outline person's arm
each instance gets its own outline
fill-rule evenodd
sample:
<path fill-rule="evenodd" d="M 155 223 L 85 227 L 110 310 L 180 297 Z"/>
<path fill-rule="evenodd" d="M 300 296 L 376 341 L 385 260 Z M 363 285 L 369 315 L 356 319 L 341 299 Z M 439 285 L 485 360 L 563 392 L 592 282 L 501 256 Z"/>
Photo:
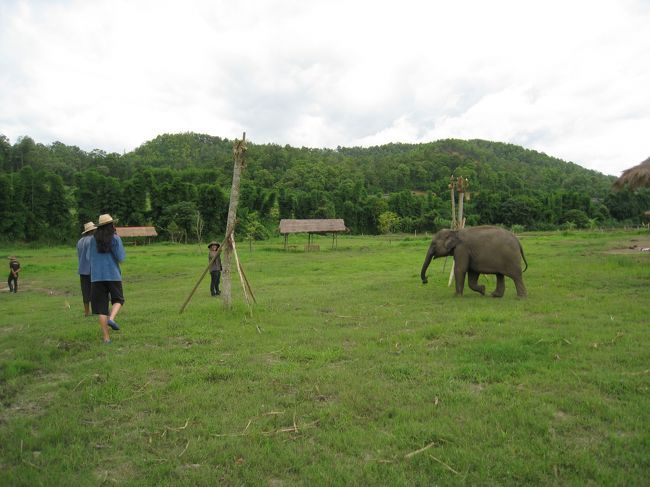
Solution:
<path fill-rule="evenodd" d="M 118 235 L 114 235 L 112 242 L 112 250 L 114 255 L 118 262 L 123 262 L 126 257 L 126 253 L 121 239 Z"/>

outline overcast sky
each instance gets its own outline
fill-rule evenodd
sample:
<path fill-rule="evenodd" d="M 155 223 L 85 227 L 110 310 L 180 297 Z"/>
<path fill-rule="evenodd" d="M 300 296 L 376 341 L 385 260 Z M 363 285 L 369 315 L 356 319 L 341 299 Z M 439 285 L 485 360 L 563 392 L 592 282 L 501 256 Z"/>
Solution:
<path fill-rule="evenodd" d="M 110 152 L 129 151 L 160 134 L 192 131 L 233 139 L 245 132 L 252 142 L 311 147 L 366 146 L 397 142 L 428 142 L 443 138 L 482 139 L 514 143 L 614 176 L 650 156 L 650 0 L 366 0 L 150 0 L 0 0 L 0 131 L 13 143 L 24 134 L 45 145 L 57 141 L 89 151 L 96 148 Z"/>

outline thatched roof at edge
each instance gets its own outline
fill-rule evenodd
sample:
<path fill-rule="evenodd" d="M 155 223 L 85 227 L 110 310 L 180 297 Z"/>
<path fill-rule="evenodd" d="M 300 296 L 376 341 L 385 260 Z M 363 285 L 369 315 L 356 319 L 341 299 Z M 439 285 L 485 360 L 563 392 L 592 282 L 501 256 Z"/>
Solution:
<path fill-rule="evenodd" d="M 613 183 L 613 189 L 621 189 L 625 186 L 627 186 L 632 190 L 644 187 L 650 187 L 650 157 L 638 165 L 623 171 L 622 175 Z"/>
<path fill-rule="evenodd" d="M 326 233 L 347 232 L 348 230 L 343 219 L 282 219 L 280 222 L 279 230 L 281 234 L 300 233 Z"/>
<path fill-rule="evenodd" d="M 121 238 L 126 237 L 155 237 L 158 235 L 154 227 L 147 227 L 141 226 L 139 227 L 116 227 L 116 232 Z"/>

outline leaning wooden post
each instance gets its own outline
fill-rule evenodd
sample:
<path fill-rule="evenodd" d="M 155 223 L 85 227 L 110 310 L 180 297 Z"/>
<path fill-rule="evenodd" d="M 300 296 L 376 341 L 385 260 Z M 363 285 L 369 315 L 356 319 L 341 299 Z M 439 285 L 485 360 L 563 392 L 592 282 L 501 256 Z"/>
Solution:
<path fill-rule="evenodd" d="M 244 131 L 242 141 L 236 140 L 233 149 L 234 166 L 229 208 L 226 230 L 226 235 L 230 235 L 230 238 L 226 240 L 226 247 L 224 250 L 224 259 L 222 263 L 222 293 L 224 306 L 229 309 L 232 305 L 232 289 L 231 266 L 231 259 L 233 252 L 234 226 L 235 228 L 241 175 L 245 162 L 245 156 L 246 148 Z"/>

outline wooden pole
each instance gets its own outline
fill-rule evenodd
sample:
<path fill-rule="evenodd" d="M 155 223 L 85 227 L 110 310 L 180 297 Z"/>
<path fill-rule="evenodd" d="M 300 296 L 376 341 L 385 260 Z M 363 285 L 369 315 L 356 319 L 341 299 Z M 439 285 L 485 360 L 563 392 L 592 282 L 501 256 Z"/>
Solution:
<path fill-rule="evenodd" d="M 236 263 L 241 282 L 243 287 L 244 293 L 246 300 L 250 308 L 250 301 L 248 297 L 252 298 L 253 303 L 257 302 L 251 286 L 248 280 L 237 254 L 235 242 L 233 238 L 232 242 Z"/>
<path fill-rule="evenodd" d="M 452 174 L 450 183 L 451 195 L 451 212 L 452 216 L 451 229 L 457 229 L 458 225 L 456 217 L 455 198 L 455 190 L 457 183 L 454 178 Z M 452 265 L 450 271 L 448 282 L 448 287 L 451 286 L 454 276 L 454 265 Z"/>
<path fill-rule="evenodd" d="M 222 273 L 223 279 L 222 293 L 224 306 L 229 309 L 232 305 L 232 289 L 231 266 L 231 257 L 233 252 L 232 243 L 234 236 L 234 228 L 236 224 L 237 207 L 238 205 L 241 173 L 245 164 L 245 154 L 246 150 L 245 139 L 246 135 L 244 131 L 241 142 L 236 140 L 233 149 L 234 166 L 233 171 L 233 177 L 231 190 L 226 232 L 232 237 L 226 241 L 226 247 L 224 251 L 224 257 Z"/>
<path fill-rule="evenodd" d="M 237 253 L 236 247 L 234 239 L 231 238 L 231 243 L 233 254 L 235 260 L 243 291 L 246 302 L 250 310 L 251 304 L 251 299 L 249 298 L 248 291 L 246 284 L 244 280 L 244 277 L 239 259 Z"/>
<path fill-rule="evenodd" d="M 460 229 L 465 228 L 464 205 L 465 193 L 467 189 L 467 180 L 460 176 L 457 181 L 456 185 L 458 197 L 458 216 L 457 221 L 454 216 L 453 228 Z M 452 266 L 449 277 L 448 286 L 451 286 L 454 276 L 454 266 Z M 454 201 L 452 195 L 452 212 L 453 210 L 453 205 Z M 454 184 L 452 181 L 452 187 Z"/>
<path fill-rule="evenodd" d="M 464 205 L 464 192 L 459 192 L 458 195 L 458 227 L 460 229 L 464 227 L 463 221 L 464 221 L 463 217 Z"/>
<path fill-rule="evenodd" d="M 455 198 L 455 186 L 456 184 L 452 175 L 451 180 L 451 181 L 449 186 L 451 191 L 451 210 L 452 220 L 451 225 L 452 229 L 456 229 L 456 219 Z"/>

